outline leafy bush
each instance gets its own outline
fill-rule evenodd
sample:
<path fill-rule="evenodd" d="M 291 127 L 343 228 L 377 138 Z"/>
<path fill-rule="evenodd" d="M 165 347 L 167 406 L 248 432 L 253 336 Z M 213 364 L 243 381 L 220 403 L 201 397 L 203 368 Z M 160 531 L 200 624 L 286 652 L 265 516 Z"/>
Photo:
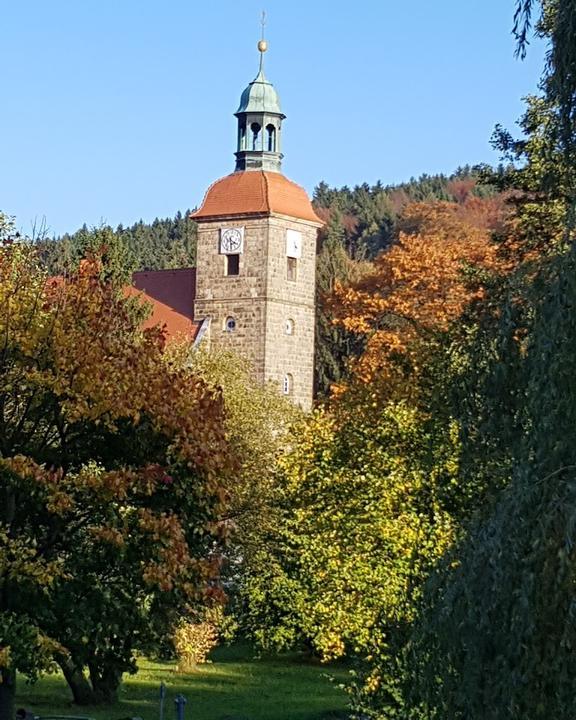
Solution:
<path fill-rule="evenodd" d="M 208 662 L 208 655 L 218 644 L 220 636 L 220 631 L 223 620 L 223 612 L 221 607 L 207 609 L 194 623 L 188 619 L 183 619 L 174 632 L 173 640 L 178 662 L 176 670 L 180 673 L 192 672 L 198 665 Z"/>

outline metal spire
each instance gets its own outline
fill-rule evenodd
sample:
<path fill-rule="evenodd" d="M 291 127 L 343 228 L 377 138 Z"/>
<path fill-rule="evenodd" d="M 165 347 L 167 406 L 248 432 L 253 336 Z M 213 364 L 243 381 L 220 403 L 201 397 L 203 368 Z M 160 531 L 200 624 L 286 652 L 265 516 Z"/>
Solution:
<path fill-rule="evenodd" d="M 261 17 L 261 38 L 258 44 L 258 49 L 260 53 L 259 75 L 263 70 L 263 62 L 264 54 L 267 49 L 267 43 L 265 39 L 266 14 L 263 9 Z"/>

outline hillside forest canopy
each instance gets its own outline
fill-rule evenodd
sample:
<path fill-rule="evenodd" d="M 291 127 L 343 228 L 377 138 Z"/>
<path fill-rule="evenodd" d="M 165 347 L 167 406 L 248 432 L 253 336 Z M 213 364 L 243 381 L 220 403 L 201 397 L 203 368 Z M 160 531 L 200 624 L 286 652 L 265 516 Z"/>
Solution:
<path fill-rule="evenodd" d="M 177 657 L 182 638 L 204 637 L 184 652 L 199 658 L 220 638 L 238 637 L 263 651 L 298 650 L 324 663 L 347 662 L 349 717 L 358 720 L 570 720 L 576 715 L 575 610 L 576 528 L 576 316 L 576 0 L 518 0 L 514 19 L 517 53 L 523 54 L 533 31 L 548 45 L 539 94 L 527 98 L 518 136 L 497 125 L 492 141 L 503 157 L 501 167 L 461 167 L 452 176 L 428 175 L 396 186 L 316 187 L 312 201 L 325 223 L 317 244 L 316 407 L 305 415 L 269 387 L 258 386 L 234 356 L 167 343 L 161 328 L 141 329 L 147 308 L 121 291 L 133 270 L 194 265 L 195 227 L 187 214 L 125 228 L 100 227 L 31 243 L 17 236 L 11 219 L 0 213 L 0 720 L 13 720 L 16 673 L 31 679 L 60 668 L 78 705 L 115 702 L 124 674 L 137 671 L 137 656 Z"/>
<path fill-rule="evenodd" d="M 389 186 L 364 184 L 353 188 L 331 188 L 322 181 L 314 190 L 313 201 L 316 212 L 326 224 L 320 233 L 318 243 L 315 384 L 316 394 L 323 397 L 329 395 L 330 387 L 345 375 L 348 359 L 362 352 L 362 341 L 332 324 L 330 316 L 326 314 L 326 299 L 332 291 L 336 282 L 355 279 L 371 264 L 377 255 L 390 246 L 402 226 L 405 207 L 416 202 L 448 202 L 464 204 L 468 197 L 488 198 L 496 194 L 496 189 L 485 177 L 484 169 L 463 166 L 450 175 L 425 175 L 401 184 Z M 105 247 L 105 262 L 107 274 L 127 283 L 134 271 L 169 269 L 194 266 L 196 258 L 196 225 L 187 210 L 176 214 L 174 218 L 156 219 L 150 223 L 138 222 L 130 226 L 89 228 L 85 225 L 75 232 L 52 238 L 40 236 L 36 242 L 42 263 L 50 274 L 57 275 L 75 270 L 86 253 L 96 252 Z"/>

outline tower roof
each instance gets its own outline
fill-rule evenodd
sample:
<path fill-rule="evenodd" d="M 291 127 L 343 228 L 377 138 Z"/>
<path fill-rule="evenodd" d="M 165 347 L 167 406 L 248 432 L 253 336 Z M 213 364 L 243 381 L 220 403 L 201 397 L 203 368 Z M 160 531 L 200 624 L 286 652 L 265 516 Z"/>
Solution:
<path fill-rule="evenodd" d="M 262 65 L 257 76 L 242 93 L 239 107 L 235 114 L 254 112 L 260 113 L 261 112 L 282 115 L 279 97 L 273 86 L 265 77 Z"/>
<path fill-rule="evenodd" d="M 304 189 L 281 174 L 276 172 L 263 171 L 241 172 L 233 173 L 218 180 L 210 186 L 199 209 L 190 216 L 196 220 L 205 220 L 222 217 L 280 214 L 320 224 L 324 224 L 316 214 Z"/>

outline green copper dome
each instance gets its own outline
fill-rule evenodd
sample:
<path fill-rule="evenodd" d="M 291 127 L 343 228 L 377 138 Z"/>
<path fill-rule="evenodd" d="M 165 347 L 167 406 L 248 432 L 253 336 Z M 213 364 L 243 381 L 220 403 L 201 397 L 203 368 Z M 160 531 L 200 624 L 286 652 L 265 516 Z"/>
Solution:
<path fill-rule="evenodd" d="M 257 76 L 242 93 L 239 107 L 236 114 L 248 112 L 259 112 L 272 113 L 282 115 L 279 98 L 277 93 L 272 84 L 266 80 L 262 69 L 261 68 Z"/>
<path fill-rule="evenodd" d="M 273 86 L 266 78 L 263 71 L 263 55 L 267 48 L 267 43 L 263 38 L 258 44 L 260 55 L 260 65 L 258 75 L 242 93 L 239 107 L 235 114 L 238 120 L 236 162 L 235 171 L 262 171 L 281 172 L 281 163 L 283 156 L 281 149 L 281 125 L 286 116 L 281 112 L 279 96 Z"/>

